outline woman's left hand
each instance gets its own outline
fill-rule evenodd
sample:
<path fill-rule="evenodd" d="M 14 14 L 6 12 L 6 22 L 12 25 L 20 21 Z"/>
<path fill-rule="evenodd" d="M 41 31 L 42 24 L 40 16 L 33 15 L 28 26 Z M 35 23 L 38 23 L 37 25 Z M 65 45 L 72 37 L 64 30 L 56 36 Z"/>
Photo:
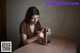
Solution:
<path fill-rule="evenodd" d="M 47 27 L 46 29 L 47 29 L 48 34 L 51 34 L 51 29 Z"/>

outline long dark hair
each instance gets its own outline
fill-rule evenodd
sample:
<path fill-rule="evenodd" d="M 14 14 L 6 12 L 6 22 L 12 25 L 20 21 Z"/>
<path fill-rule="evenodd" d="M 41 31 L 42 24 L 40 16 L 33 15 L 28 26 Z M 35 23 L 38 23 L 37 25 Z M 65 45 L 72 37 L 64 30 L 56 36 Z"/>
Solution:
<path fill-rule="evenodd" d="M 39 11 L 36 7 L 32 6 L 33 7 L 28 8 L 27 12 L 26 12 L 24 21 L 27 23 L 30 23 L 31 20 L 33 15 L 39 15 Z M 38 22 L 39 22 L 39 21 L 38 20 Z"/>

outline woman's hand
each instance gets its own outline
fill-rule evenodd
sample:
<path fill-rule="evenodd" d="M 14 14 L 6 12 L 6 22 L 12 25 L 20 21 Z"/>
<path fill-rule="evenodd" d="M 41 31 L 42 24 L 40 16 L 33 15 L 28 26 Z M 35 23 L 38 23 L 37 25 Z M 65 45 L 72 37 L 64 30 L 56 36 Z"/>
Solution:
<path fill-rule="evenodd" d="M 47 27 L 46 29 L 48 34 L 51 34 L 51 29 Z"/>
<path fill-rule="evenodd" d="M 39 36 L 39 37 L 44 39 L 44 35 L 42 31 L 44 30 L 40 31 L 37 31 L 37 32 Z"/>

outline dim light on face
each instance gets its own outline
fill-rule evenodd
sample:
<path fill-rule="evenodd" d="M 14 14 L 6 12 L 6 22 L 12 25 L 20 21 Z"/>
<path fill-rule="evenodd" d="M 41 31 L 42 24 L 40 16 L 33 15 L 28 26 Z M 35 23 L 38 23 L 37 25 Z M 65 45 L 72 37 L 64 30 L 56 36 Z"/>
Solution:
<path fill-rule="evenodd" d="M 31 23 L 36 24 L 39 19 L 39 15 L 33 15 L 31 21 Z"/>

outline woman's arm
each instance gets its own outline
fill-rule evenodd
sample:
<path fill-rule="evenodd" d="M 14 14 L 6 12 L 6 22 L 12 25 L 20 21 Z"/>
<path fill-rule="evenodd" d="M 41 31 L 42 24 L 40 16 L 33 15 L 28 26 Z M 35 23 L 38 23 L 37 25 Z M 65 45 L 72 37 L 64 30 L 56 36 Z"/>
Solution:
<path fill-rule="evenodd" d="M 35 36 L 29 39 L 27 39 L 27 35 L 23 33 L 22 34 L 22 40 L 24 45 L 30 43 L 31 43 L 40 38 L 44 38 L 44 35 L 42 31 L 37 31 L 38 34 Z"/>
<path fill-rule="evenodd" d="M 38 39 L 40 37 L 37 35 L 29 39 L 27 39 L 27 35 L 23 33 L 22 36 L 22 40 L 24 45 L 30 43 L 31 43 Z"/>

